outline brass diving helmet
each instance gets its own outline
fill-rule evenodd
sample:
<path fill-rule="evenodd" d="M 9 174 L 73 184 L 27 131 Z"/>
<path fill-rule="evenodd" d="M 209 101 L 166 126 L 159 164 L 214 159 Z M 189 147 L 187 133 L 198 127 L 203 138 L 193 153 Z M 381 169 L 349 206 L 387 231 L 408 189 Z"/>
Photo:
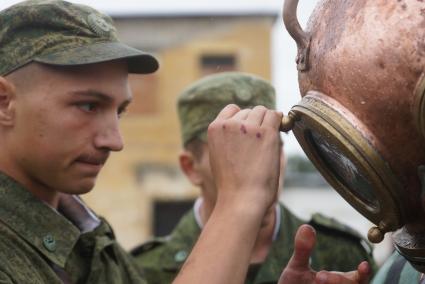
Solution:
<path fill-rule="evenodd" d="M 425 273 L 425 202 L 417 169 L 425 162 L 425 2 L 414 0 L 391 1 L 363 0 L 321 0 L 309 20 L 306 30 L 301 29 L 296 16 L 298 0 L 286 0 L 284 6 L 284 21 L 286 28 L 298 45 L 297 66 L 302 99 L 282 121 L 282 131 L 292 131 L 308 157 L 332 186 L 357 210 L 377 226 L 369 230 L 368 239 L 373 242 L 380 242 L 386 232 L 398 230 L 393 236 L 397 249 L 419 270 Z"/>

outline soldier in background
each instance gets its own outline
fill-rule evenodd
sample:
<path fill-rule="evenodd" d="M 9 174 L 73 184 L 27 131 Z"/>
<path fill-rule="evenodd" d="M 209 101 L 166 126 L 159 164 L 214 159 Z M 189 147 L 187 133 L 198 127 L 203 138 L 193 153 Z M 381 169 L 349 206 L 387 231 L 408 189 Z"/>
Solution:
<path fill-rule="evenodd" d="M 173 281 L 196 242 L 216 203 L 217 190 L 209 162 L 209 157 L 207 133 L 208 125 L 212 122 L 223 107 L 229 104 L 235 104 L 242 108 L 250 108 L 259 104 L 270 109 L 275 109 L 275 92 L 273 87 L 263 79 L 244 73 L 231 72 L 208 76 L 193 84 L 183 91 L 178 100 L 178 110 L 181 126 L 183 150 L 179 157 L 180 167 L 192 184 L 200 188 L 201 195 L 196 201 L 193 209 L 183 217 L 169 237 L 157 238 L 135 249 L 133 253 L 140 268 L 144 271 L 149 283 L 165 284 Z M 305 222 L 294 215 L 283 205 L 276 198 L 263 219 L 250 259 L 250 264 L 245 283 L 277 283 L 283 269 L 290 259 L 294 249 L 293 241 L 298 227 Z M 370 246 L 364 247 L 364 241 L 356 232 L 332 219 L 327 218 L 316 213 L 308 223 L 316 229 L 317 233 L 316 247 L 311 256 L 311 267 L 316 270 L 330 270 L 347 271 L 354 270 L 360 262 L 366 260 L 374 267 Z M 282 168 L 279 188 L 282 188 L 283 172 Z M 250 110 L 241 110 L 246 113 Z"/>

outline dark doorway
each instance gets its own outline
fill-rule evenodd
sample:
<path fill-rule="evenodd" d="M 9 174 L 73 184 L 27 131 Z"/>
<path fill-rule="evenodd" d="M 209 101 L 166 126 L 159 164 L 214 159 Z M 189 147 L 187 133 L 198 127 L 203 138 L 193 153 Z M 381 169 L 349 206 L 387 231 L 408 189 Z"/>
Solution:
<path fill-rule="evenodd" d="M 174 228 L 177 224 L 182 216 L 187 212 L 193 208 L 194 200 L 179 200 L 177 201 L 155 201 L 154 205 L 153 232 L 155 236 L 165 236 L 171 233 Z"/>

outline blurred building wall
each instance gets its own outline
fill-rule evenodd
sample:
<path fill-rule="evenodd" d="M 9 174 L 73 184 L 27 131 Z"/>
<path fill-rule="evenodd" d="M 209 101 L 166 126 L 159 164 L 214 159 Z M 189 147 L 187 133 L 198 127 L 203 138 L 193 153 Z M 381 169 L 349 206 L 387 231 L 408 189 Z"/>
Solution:
<path fill-rule="evenodd" d="M 153 234 L 154 227 L 153 212 L 160 201 L 182 201 L 185 206 L 198 195 L 198 191 L 189 184 L 178 169 L 177 156 L 181 148 L 179 129 L 176 111 L 176 97 L 189 84 L 205 75 L 216 72 L 235 70 L 253 73 L 270 80 L 271 76 L 271 37 L 272 27 L 278 15 L 196 15 L 172 17 L 168 16 L 121 18 L 115 20 L 121 40 L 143 50 L 154 53 L 160 61 L 161 66 L 159 71 L 151 75 L 132 75 L 130 78 L 134 96 L 133 102 L 128 112 L 121 120 L 121 128 L 125 143 L 125 148 L 122 152 L 113 154 L 99 177 L 96 187 L 90 194 L 83 196 L 88 204 L 99 214 L 106 217 L 113 227 L 118 239 L 126 248 L 130 248 L 150 238 Z M 172 212 L 178 212 L 179 208 L 170 207 Z M 173 218 L 165 216 L 165 221 Z"/>

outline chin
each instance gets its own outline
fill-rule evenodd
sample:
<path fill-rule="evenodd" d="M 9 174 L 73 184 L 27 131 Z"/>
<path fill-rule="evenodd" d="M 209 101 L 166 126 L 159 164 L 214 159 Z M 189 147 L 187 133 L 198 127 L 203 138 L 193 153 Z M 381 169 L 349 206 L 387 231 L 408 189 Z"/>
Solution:
<path fill-rule="evenodd" d="M 75 194 L 80 195 L 88 193 L 92 191 L 93 187 L 93 186 L 91 187 L 86 187 L 82 188 L 73 194 Z"/>
<path fill-rule="evenodd" d="M 266 213 L 264 217 L 260 226 L 262 228 L 263 228 L 270 224 L 273 220 L 274 215 L 275 211 L 275 206 L 273 206 L 269 208 L 269 209 Z"/>
<path fill-rule="evenodd" d="M 260 228 L 263 228 L 268 226 L 271 222 L 270 218 L 265 218 L 261 223 Z"/>
<path fill-rule="evenodd" d="M 68 194 L 79 195 L 88 193 L 93 189 L 95 184 L 95 180 L 91 181 L 85 181 L 68 188 L 63 191 L 63 192 Z"/>

